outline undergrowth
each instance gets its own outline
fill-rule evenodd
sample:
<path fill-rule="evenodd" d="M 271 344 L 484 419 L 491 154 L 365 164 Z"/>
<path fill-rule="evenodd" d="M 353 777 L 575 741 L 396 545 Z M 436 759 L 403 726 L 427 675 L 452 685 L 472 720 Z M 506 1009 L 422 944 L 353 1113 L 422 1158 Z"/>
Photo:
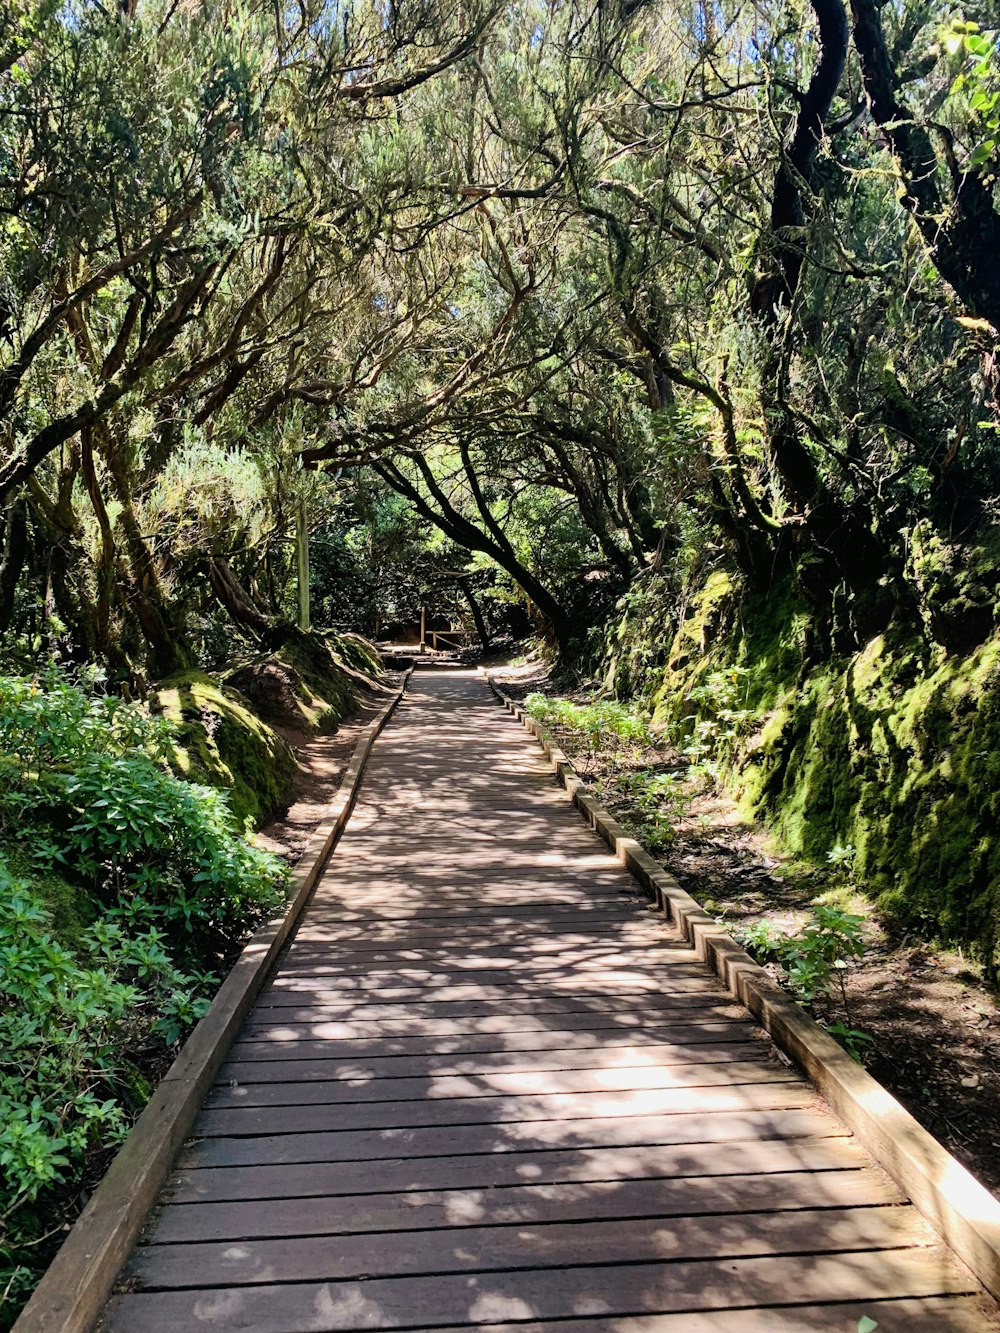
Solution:
<path fill-rule="evenodd" d="M 147 1072 L 163 1066 L 175 1045 L 202 1013 L 240 939 L 282 900 L 286 871 L 278 860 L 251 845 L 231 813 L 225 793 L 178 779 L 166 767 L 171 724 L 105 692 L 100 672 L 72 675 L 53 665 L 34 678 L 0 676 L 0 1297 L 0 1327 L 9 1327 L 78 1205 L 100 1155 L 120 1142 L 151 1089 Z"/>
<path fill-rule="evenodd" d="M 864 918 L 834 905 L 819 901 L 813 904 L 811 915 L 800 931 L 790 934 L 766 918 L 742 927 L 729 927 L 735 939 L 762 964 L 773 964 L 781 969 L 781 977 L 797 1001 L 810 1009 L 831 1035 L 835 1037 L 855 1059 L 862 1063 L 873 1038 L 857 1026 L 852 1013 L 847 978 L 852 961 L 862 958 L 866 949 L 863 934 Z"/>

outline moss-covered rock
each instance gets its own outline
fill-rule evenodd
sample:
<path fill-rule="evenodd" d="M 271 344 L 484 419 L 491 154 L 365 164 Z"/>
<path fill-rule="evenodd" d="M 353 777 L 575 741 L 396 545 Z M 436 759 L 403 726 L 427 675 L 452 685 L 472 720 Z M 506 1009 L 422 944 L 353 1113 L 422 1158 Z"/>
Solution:
<path fill-rule="evenodd" d="M 789 586 L 757 601 L 739 598 L 725 577 L 715 574 L 692 599 L 659 667 L 647 678 L 644 693 L 657 721 L 683 740 L 696 725 L 742 712 L 747 719 L 737 744 L 729 737 L 714 756 L 746 814 L 767 822 L 790 852 L 821 862 L 837 843 L 855 845 L 855 871 L 863 888 L 899 926 L 971 946 L 991 970 L 1000 973 L 1000 633 L 959 651 L 932 638 L 919 623 L 885 632 L 852 653 L 817 662 L 812 645 L 810 615 Z M 738 669 L 739 697 L 714 697 L 710 685 Z"/>
<path fill-rule="evenodd" d="M 356 693 L 350 677 L 335 656 L 330 642 L 317 634 L 300 634 L 293 638 L 288 639 L 277 654 L 278 660 L 296 672 L 301 683 L 302 697 L 305 704 L 304 716 L 307 727 L 324 732 L 334 732 L 341 720 L 351 714 L 356 706 Z"/>
<path fill-rule="evenodd" d="M 354 632 L 337 633 L 326 633 L 322 635 L 335 661 L 342 667 L 362 673 L 374 679 L 379 678 L 382 673 L 383 665 L 379 651 L 371 641 Z"/>
<path fill-rule="evenodd" d="M 83 933 L 96 919 L 103 907 L 78 885 L 72 884 L 53 868 L 46 868 L 30 855 L 26 846 L 5 840 L 0 843 L 0 860 L 16 878 L 28 881 L 32 892 L 41 902 L 50 918 L 49 928 L 54 938 L 63 946 L 72 950 L 78 947 Z"/>
<path fill-rule="evenodd" d="M 153 694 L 153 706 L 165 713 L 177 726 L 170 757 L 171 766 L 181 778 L 229 790 L 232 809 L 240 821 L 249 818 L 257 828 L 289 802 L 297 770 L 295 757 L 287 743 L 254 713 L 248 701 L 235 690 L 199 671 L 176 674 L 160 683 Z"/>
<path fill-rule="evenodd" d="M 241 663 L 225 677 L 225 683 L 248 699 L 257 714 L 272 724 L 310 733 L 335 731 L 341 721 L 356 711 L 357 689 L 373 681 L 381 673 L 381 660 L 376 649 L 360 636 L 293 631 L 276 652 L 259 656 Z"/>

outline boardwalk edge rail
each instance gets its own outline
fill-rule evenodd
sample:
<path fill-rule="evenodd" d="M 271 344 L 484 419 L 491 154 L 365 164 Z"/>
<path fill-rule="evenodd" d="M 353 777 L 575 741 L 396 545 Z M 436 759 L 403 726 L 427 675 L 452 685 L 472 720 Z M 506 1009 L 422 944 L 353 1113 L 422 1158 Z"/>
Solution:
<path fill-rule="evenodd" d="M 16 1322 L 13 1333 L 90 1333 L 108 1300 L 119 1275 L 158 1196 L 180 1147 L 189 1135 L 199 1108 L 277 957 L 296 924 L 350 816 L 372 745 L 402 698 L 414 668 L 408 668 L 392 700 L 362 732 L 338 791 L 311 833 L 293 874 L 284 912 L 266 923 L 251 937 L 222 984 L 205 1016 L 199 1021 L 161 1081 Z"/>
<path fill-rule="evenodd" d="M 1000 1203 L 904 1107 L 783 991 L 716 921 L 587 791 L 569 758 L 549 740 L 541 725 L 529 717 L 519 703 L 504 694 L 487 671 L 486 680 L 494 695 L 540 743 L 559 779 L 578 810 L 640 883 L 737 999 L 747 1007 L 776 1044 L 801 1067 L 843 1121 L 992 1295 L 1000 1299 Z"/>

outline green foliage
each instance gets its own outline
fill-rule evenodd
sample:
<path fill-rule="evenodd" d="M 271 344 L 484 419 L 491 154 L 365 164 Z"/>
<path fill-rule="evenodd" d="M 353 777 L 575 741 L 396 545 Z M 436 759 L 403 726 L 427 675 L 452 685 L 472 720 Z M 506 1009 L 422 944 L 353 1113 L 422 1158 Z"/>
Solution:
<path fill-rule="evenodd" d="M 843 869 L 849 880 L 853 878 L 854 867 L 857 855 L 857 850 L 852 843 L 842 844 L 838 842 L 826 853 L 826 861 L 830 866 Z"/>
<path fill-rule="evenodd" d="M 660 758 L 661 739 L 639 712 L 612 701 L 583 704 L 533 693 L 526 697 L 525 707 L 531 717 L 558 735 L 584 774 L 601 769 L 596 791 L 623 820 L 628 830 L 654 850 L 664 847 L 673 839 L 675 821 L 687 811 L 693 789 L 702 773 L 695 764 L 665 770 L 662 763 L 649 767 L 649 758 Z"/>
<path fill-rule="evenodd" d="M 157 922 L 185 957 L 206 957 L 230 944 L 279 901 L 284 879 L 279 863 L 240 837 L 225 794 L 180 780 L 165 769 L 172 738 L 168 721 L 150 717 L 139 707 L 100 693 L 95 672 L 77 681 L 53 666 L 37 681 L 0 676 L 0 833 L 34 829 L 33 854 L 40 869 L 53 868 L 73 878 L 102 907 L 130 923 Z"/>
<path fill-rule="evenodd" d="M 52 935 L 50 918 L 28 881 L 15 878 L 0 859 L 0 1173 L 0 1209 L 4 1238 L 0 1250 L 0 1286 L 11 1297 L 26 1289 L 47 1249 L 42 1245 L 53 1207 L 80 1179 L 92 1152 L 116 1145 L 128 1131 L 131 1105 L 124 1079 L 124 1050 L 151 1040 L 170 1047 L 207 1010 L 211 974 L 181 972 L 171 961 L 162 931 L 154 927 L 127 933 L 118 921 L 104 917 L 81 937 L 77 951 L 66 950 Z"/>
<path fill-rule="evenodd" d="M 647 720 L 615 700 L 604 700 L 587 704 L 578 704 L 563 698 L 550 699 L 540 693 L 531 693 L 525 700 L 525 708 L 529 715 L 544 727 L 565 735 L 585 747 L 585 763 L 589 770 L 598 755 L 635 756 L 656 743 Z"/>
<path fill-rule="evenodd" d="M 75 1194 L 94 1154 L 114 1146 L 126 1132 L 149 1084 L 134 1064 L 137 1052 L 169 1051 L 206 1010 L 221 967 L 243 935 L 280 902 L 287 873 L 282 864 L 241 837 L 224 793 L 177 779 L 166 767 L 174 742 L 171 722 L 103 691 L 101 673 L 91 670 L 74 675 L 52 665 L 35 678 L 0 677 L 0 836 L 19 845 L 16 868 L 0 855 L 0 1209 L 4 1238 L 0 1250 L 0 1286 L 12 1303 L 25 1294 L 52 1246 L 53 1215 L 71 1213 Z"/>
<path fill-rule="evenodd" d="M 739 943 L 760 959 L 777 961 L 787 972 L 789 986 L 798 1000 L 806 1004 L 831 996 L 835 984 L 840 985 L 840 975 L 848 966 L 847 959 L 863 956 L 864 944 L 861 931 L 863 918 L 834 906 L 816 904 L 810 918 L 798 934 L 790 936 L 766 918 L 735 931 Z"/>
<path fill-rule="evenodd" d="M 968 160 L 969 167 L 979 172 L 989 181 L 995 182 L 1000 154 L 1000 57 L 998 53 L 999 34 L 995 31 L 980 31 L 978 23 L 953 19 L 944 36 L 944 48 L 949 57 L 964 56 L 963 67 L 951 85 L 951 94 L 964 102 L 973 133 L 973 141 Z"/>
<path fill-rule="evenodd" d="M 791 936 L 766 918 L 733 931 L 738 942 L 761 962 L 775 961 L 784 971 L 788 986 L 798 1002 L 808 1007 L 819 1006 L 827 1009 L 834 1001 L 841 1007 L 846 1020 L 825 1019 L 824 1026 L 856 1060 L 862 1061 L 864 1048 L 872 1039 L 852 1024 L 846 978 L 852 960 L 860 959 L 864 955 L 863 917 L 830 904 L 816 903 L 810 917 L 798 933 Z"/>
<path fill-rule="evenodd" d="M 749 729 L 754 719 L 753 710 L 739 704 L 745 692 L 746 667 L 730 666 L 722 670 L 711 671 L 703 680 L 689 691 L 688 698 L 697 710 L 693 731 L 689 734 L 688 743 L 683 752 L 694 761 L 709 759 L 716 763 L 726 763 L 732 756 L 739 742 Z"/>
<path fill-rule="evenodd" d="M 686 813 L 691 797 L 689 779 L 682 772 L 640 769 L 613 774 L 598 785 L 602 796 L 608 795 L 615 808 L 621 807 L 627 826 L 635 828 L 635 836 L 653 851 L 660 850 L 673 840 L 676 819 Z"/>
<path fill-rule="evenodd" d="M 843 986 L 842 973 L 848 968 L 848 959 L 862 957 L 865 948 L 861 932 L 863 918 L 831 905 L 818 904 L 802 931 L 781 948 L 779 956 L 788 973 L 789 985 L 796 997 L 807 1003 L 829 996 L 835 984 Z"/>

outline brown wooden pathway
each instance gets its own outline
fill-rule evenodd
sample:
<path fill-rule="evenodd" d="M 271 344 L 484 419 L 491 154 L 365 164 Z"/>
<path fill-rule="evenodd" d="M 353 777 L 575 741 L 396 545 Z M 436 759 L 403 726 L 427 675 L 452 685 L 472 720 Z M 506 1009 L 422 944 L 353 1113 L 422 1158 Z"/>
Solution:
<path fill-rule="evenodd" d="M 528 1333 L 855 1333 L 862 1315 L 877 1321 L 879 1333 L 978 1333 L 1000 1327 L 994 1306 L 802 1080 L 777 1059 L 744 1012 L 639 899 L 632 882 L 555 786 L 537 748 L 471 672 L 419 673 L 373 754 L 357 809 L 299 930 L 233 1049 L 103 1323 L 108 1333 L 158 1333 L 162 1330 L 492 1329 Z"/>

